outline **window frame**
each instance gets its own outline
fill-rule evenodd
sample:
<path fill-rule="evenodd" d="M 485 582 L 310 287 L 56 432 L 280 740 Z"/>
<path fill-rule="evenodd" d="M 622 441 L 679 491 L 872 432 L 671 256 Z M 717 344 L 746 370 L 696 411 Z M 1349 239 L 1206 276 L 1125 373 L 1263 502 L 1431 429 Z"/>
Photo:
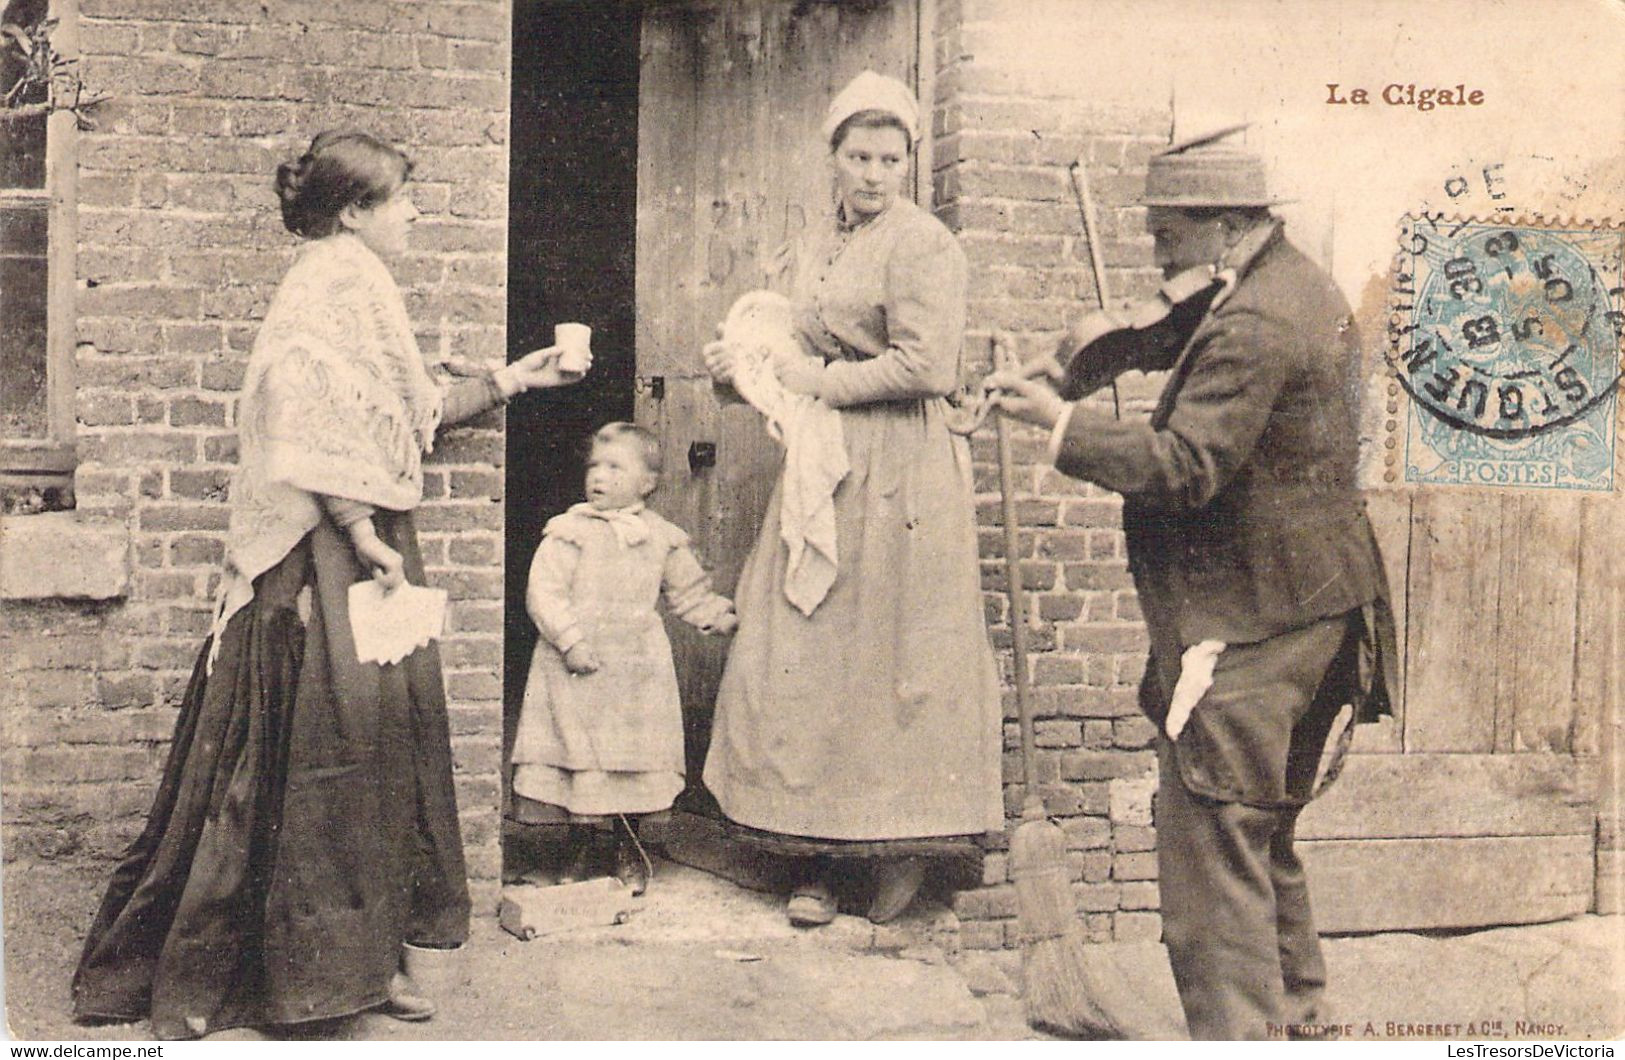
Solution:
<path fill-rule="evenodd" d="M 0 199 L 10 202 L 47 202 L 46 409 L 47 427 L 43 437 L 14 438 L 0 437 L 0 488 L 70 489 L 77 460 L 77 433 L 75 380 L 77 255 L 77 116 L 67 108 L 49 112 L 46 124 L 45 182 L 42 190 L 0 189 Z M 79 57 L 78 0 L 50 0 L 46 17 L 58 20 L 50 39 L 54 54 L 75 62 Z"/>

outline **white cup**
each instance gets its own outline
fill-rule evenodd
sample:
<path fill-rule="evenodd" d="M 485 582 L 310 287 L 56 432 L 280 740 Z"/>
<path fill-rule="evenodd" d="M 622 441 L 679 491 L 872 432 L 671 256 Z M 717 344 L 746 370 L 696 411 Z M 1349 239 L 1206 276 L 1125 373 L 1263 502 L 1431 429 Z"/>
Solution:
<path fill-rule="evenodd" d="M 569 373 L 584 373 L 589 369 L 592 359 L 590 350 L 591 328 L 583 323 L 560 323 L 554 327 L 554 344 L 563 349 L 558 362 L 560 370 Z"/>

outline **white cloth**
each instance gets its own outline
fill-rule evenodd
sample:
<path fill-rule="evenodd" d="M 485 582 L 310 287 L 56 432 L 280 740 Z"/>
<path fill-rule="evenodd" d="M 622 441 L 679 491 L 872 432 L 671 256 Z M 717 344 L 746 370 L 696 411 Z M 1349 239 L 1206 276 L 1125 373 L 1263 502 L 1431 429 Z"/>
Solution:
<path fill-rule="evenodd" d="M 842 122 L 856 113 L 866 110 L 879 110 L 898 117 L 908 129 L 911 143 L 920 139 L 920 109 L 914 93 L 898 79 L 866 69 L 851 80 L 830 103 L 821 130 L 825 142 L 829 142 Z"/>
<path fill-rule="evenodd" d="M 633 547 L 648 539 L 650 533 L 648 524 L 641 516 L 645 506 L 640 502 L 624 508 L 610 509 L 600 509 L 587 502 L 580 502 L 568 508 L 568 513 L 581 518 L 596 519 L 609 525 L 619 546 L 623 549 Z"/>
<path fill-rule="evenodd" d="M 444 631 L 448 594 L 445 590 L 405 584 L 387 594 L 376 579 L 367 579 L 351 585 L 347 595 L 352 632 L 359 661 L 365 663 L 394 664 L 441 636 Z"/>
<path fill-rule="evenodd" d="M 1218 658 L 1227 645 L 1218 640 L 1205 640 L 1184 650 L 1181 659 L 1181 670 L 1173 692 L 1164 728 L 1170 739 L 1177 740 L 1192 712 L 1211 685 Z"/>
<path fill-rule="evenodd" d="M 358 237 L 344 232 L 306 244 L 279 286 L 257 336 L 246 371 L 239 409 L 239 457 L 231 488 L 226 570 L 214 624 L 215 649 L 228 618 L 253 598 L 252 581 L 281 560 L 321 520 L 320 495 L 339 497 L 397 511 L 414 509 L 422 497 L 421 457 L 431 449 L 444 400 L 416 343 L 400 291 L 385 265 Z"/>
<path fill-rule="evenodd" d="M 769 432 L 786 447 L 785 466 L 781 481 L 780 536 L 788 550 L 784 593 L 792 605 L 804 615 L 811 615 L 825 598 L 835 580 L 838 561 L 834 492 L 850 470 L 839 413 L 820 399 L 787 391 L 774 374 L 771 363 L 775 352 L 788 350 L 803 355 L 795 334 L 789 301 L 773 291 L 752 291 L 735 301 L 723 326 L 723 339 L 743 355 L 735 368 L 733 385 L 740 395 L 766 418 Z"/>

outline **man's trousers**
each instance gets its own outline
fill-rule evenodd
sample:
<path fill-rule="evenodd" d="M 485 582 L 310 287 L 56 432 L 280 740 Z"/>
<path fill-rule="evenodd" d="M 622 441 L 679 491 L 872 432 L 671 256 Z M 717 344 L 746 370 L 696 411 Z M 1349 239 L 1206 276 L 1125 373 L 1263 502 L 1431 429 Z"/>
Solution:
<path fill-rule="evenodd" d="M 1176 744 L 1160 734 L 1157 746 L 1160 774 L 1156 819 L 1163 936 L 1192 1039 L 1254 1039 L 1282 1036 L 1281 1026 L 1318 1020 L 1326 976 L 1303 868 L 1293 848 L 1298 813 L 1310 796 L 1330 729 L 1347 697 L 1346 666 L 1359 626 L 1343 615 L 1254 644 L 1229 646 L 1220 656 L 1213 680 Z M 1158 679 L 1168 689 L 1178 674 L 1158 666 Z"/>

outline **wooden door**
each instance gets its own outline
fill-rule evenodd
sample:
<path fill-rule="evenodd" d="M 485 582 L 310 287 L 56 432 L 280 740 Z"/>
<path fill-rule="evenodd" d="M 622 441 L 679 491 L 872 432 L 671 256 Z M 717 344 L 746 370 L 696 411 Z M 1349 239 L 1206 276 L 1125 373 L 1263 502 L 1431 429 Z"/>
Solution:
<path fill-rule="evenodd" d="M 1399 634 L 1401 692 L 1393 720 L 1359 728 L 1344 775 L 1300 819 L 1300 849 L 1311 874 L 1319 928 L 1332 932 L 1472 927 L 1559 919 L 1592 909 L 1596 893 L 1598 812 L 1606 801 L 1603 736 L 1619 716 L 1625 567 L 1611 543 L 1625 531 L 1624 496 L 1559 491 L 1495 492 L 1434 487 L 1374 489 L 1366 501 L 1387 569 Z M 1381 314 L 1360 320 L 1371 374 L 1383 371 Z M 1325 232 L 1320 255 L 1329 269 L 1338 244 L 1336 218 L 1329 213 L 1304 227 Z"/>
<path fill-rule="evenodd" d="M 735 298 L 749 290 L 784 284 L 774 267 L 775 252 L 829 213 L 832 192 L 825 145 L 817 130 L 831 97 L 856 73 L 870 68 L 918 85 L 918 0 L 863 3 L 778 0 L 696 0 L 648 5 L 642 24 L 639 105 L 636 294 L 636 419 L 661 437 L 667 465 L 652 505 L 690 533 L 722 592 L 731 594 L 743 560 L 754 542 L 776 475 L 781 452 L 765 435 L 760 416 L 745 405 L 720 405 L 699 353 Z M 669 622 L 685 712 L 691 807 L 708 800 L 699 783 L 725 644 Z"/>
<path fill-rule="evenodd" d="M 1548 491 L 1510 494 L 1433 491 L 1373 493 L 1369 502 L 1385 553 L 1401 628 L 1404 703 L 1395 722 L 1363 733 L 1342 779 L 1303 814 L 1300 830 L 1323 931 L 1356 931 L 1465 927 L 1556 919 L 1588 911 L 1594 902 L 1602 727 L 1618 714 L 1623 564 L 1616 547 L 1625 529 L 1619 498 Z"/>

